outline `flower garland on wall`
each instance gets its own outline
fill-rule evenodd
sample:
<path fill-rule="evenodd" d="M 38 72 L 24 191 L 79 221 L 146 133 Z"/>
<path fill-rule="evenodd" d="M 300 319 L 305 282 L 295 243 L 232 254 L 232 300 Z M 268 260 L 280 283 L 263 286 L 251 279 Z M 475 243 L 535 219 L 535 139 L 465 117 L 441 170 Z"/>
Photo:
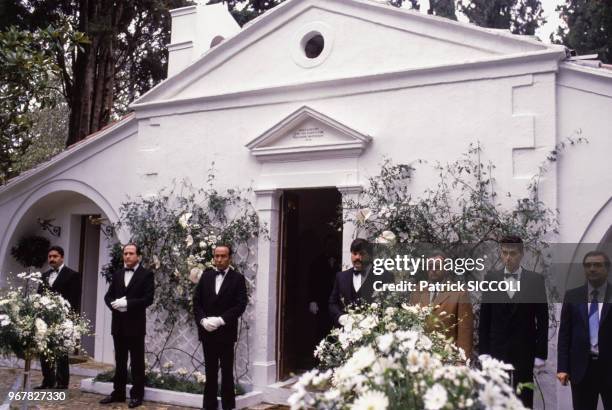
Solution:
<path fill-rule="evenodd" d="M 249 199 L 252 190 L 229 189 L 221 193 L 213 187 L 214 175 L 210 174 L 206 189 L 196 189 L 189 183 L 184 181 L 177 187 L 171 190 L 163 190 L 153 197 L 141 198 L 122 204 L 120 222 L 115 225 L 115 229 L 124 229 L 130 233 L 130 241 L 140 245 L 143 256 L 143 263 L 154 272 L 156 285 L 155 299 L 152 309 L 155 314 L 155 331 L 160 334 L 157 338 L 165 341 L 161 347 L 149 352 L 155 359 L 148 361 L 150 369 L 159 369 L 163 362 L 163 355 L 169 351 L 179 352 L 187 356 L 195 371 L 203 365 L 196 357 L 196 352 L 183 351 L 179 346 L 170 346 L 175 329 L 189 325 L 195 336 L 192 301 L 193 291 L 203 271 L 212 266 L 213 251 L 217 243 L 223 242 L 232 244 L 234 252 L 232 259 L 233 266 L 246 276 L 250 305 L 254 287 L 254 279 L 257 268 L 254 248 L 259 235 L 267 235 L 266 227 L 260 226 L 257 215 Z M 111 248 L 111 263 L 103 268 L 102 274 L 108 279 L 114 270 L 122 266 L 120 243 Z M 239 337 L 248 343 L 249 319 L 245 313 L 239 325 Z M 237 379 L 247 374 L 248 368 L 236 375 Z"/>

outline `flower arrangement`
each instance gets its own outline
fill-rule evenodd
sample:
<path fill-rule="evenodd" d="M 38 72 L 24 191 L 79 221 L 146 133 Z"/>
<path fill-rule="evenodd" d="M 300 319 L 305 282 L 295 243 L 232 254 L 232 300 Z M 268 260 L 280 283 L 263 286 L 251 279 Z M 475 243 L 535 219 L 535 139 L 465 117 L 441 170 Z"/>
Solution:
<path fill-rule="evenodd" d="M 458 364 L 462 351 L 437 332 L 428 332 L 426 324 L 431 317 L 431 308 L 403 305 L 396 307 L 375 303 L 363 309 L 352 310 L 343 319 L 343 328 L 332 331 L 332 336 L 320 344 L 316 352 L 324 368 L 305 373 L 294 387 L 295 393 L 288 399 L 292 410 L 307 409 L 394 410 L 425 409 L 430 410 L 453 409 L 524 409 L 509 382 L 508 370 L 513 367 L 486 356 L 479 357 L 480 367 L 474 368 Z M 399 323 L 394 323 L 394 318 L 399 319 Z"/>
<path fill-rule="evenodd" d="M 390 295 L 370 305 L 358 305 L 349 309 L 349 314 L 340 318 L 342 327 L 333 329 L 328 337 L 320 342 L 315 351 L 315 356 L 319 361 L 319 368 L 328 369 L 340 366 L 348 361 L 356 351 L 363 347 L 375 344 L 384 352 L 388 352 L 394 340 L 391 335 L 396 332 L 407 340 L 415 340 L 416 335 L 432 328 L 431 324 L 438 320 L 432 313 L 432 308 L 403 304 L 401 300 L 397 300 Z M 464 352 L 453 344 L 448 342 L 443 334 L 439 332 L 428 332 L 427 339 L 423 339 L 424 346 L 439 355 L 443 361 L 456 362 L 466 360 Z M 405 349 L 410 344 L 406 341 L 401 348 Z"/>
<path fill-rule="evenodd" d="M 88 333 L 89 323 L 79 315 L 71 311 L 69 302 L 59 295 L 49 292 L 42 294 L 35 293 L 30 288 L 41 282 L 39 271 L 34 273 L 22 273 L 16 276 L 26 281 L 26 286 L 17 288 L 9 287 L 5 295 L 0 298 L 0 354 L 7 355 L 13 354 L 26 361 L 26 380 L 30 362 L 35 356 L 42 356 L 52 360 L 59 355 L 72 353 L 76 348 L 80 348 L 80 341 L 82 336 Z"/>

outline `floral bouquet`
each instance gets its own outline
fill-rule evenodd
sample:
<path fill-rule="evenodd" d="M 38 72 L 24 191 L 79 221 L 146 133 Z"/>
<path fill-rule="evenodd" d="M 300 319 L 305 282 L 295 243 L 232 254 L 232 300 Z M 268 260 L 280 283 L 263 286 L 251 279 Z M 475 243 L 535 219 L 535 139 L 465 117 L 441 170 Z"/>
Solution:
<path fill-rule="evenodd" d="M 51 360 L 60 355 L 72 353 L 75 348 L 79 348 L 81 337 L 88 333 L 89 322 L 78 314 L 71 311 L 69 303 L 59 295 L 49 292 L 41 295 L 31 291 L 30 287 L 41 282 L 41 274 L 37 272 L 32 274 L 22 273 L 17 276 L 27 281 L 25 287 L 11 288 L 0 299 L 0 354 L 7 355 L 13 354 L 26 361 L 26 374 L 24 380 L 25 385 L 31 360 L 36 356 L 47 358 Z"/>
<path fill-rule="evenodd" d="M 462 351 L 438 332 L 427 332 L 427 324 L 431 316 L 431 308 L 403 305 L 396 307 L 375 303 L 367 307 L 350 311 L 342 320 L 343 328 L 333 330 L 331 335 L 318 346 L 315 353 L 325 370 L 313 370 L 303 375 L 294 387 L 295 393 L 288 399 L 292 409 L 325 409 L 352 410 L 367 409 L 374 410 L 395 409 L 399 410 L 416 409 L 438 410 L 445 409 L 524 409 L 509 382 L 508 371 L 513 367 L 486 356 L 481 356 L 479 369 L 457 364 L 464 359 Z"/>

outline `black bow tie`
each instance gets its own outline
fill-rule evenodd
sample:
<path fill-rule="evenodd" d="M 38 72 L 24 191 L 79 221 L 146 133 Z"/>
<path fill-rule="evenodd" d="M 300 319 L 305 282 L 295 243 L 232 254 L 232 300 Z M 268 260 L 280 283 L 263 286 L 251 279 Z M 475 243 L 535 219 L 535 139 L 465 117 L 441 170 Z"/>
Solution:
<path fill-rule="evenodd" d="M 134 270 L 135 269 L 130 268 L 125 268 L 124 272 L 126 273 L 128 272 L 132 272 L 133 274 Z"/>
<path fill-rule="evenodd" d="M 216 275 L 221 275 L 222 277 L 225 273 L 224 271 L 220 270 L 216 270 Z"/>
<path fill-rule="evenodd" d="M 516 280 L 518 280 L 518 273 L 504 273 L 504 279 L 508 279 L 513 278 Z"/>
<path fill-rule="evenodd" d="M 358 275 L 362 275 L 362 271 L 353 270 L 353 275 L 358 276 Z"/>

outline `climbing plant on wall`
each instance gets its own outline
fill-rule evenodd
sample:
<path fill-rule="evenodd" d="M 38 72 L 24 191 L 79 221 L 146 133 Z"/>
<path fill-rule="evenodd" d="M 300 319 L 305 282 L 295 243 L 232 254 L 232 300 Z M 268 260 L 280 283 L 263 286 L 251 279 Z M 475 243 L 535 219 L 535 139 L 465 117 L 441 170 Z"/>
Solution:
<path fill-rule="evenodd" d="M 203 271 L 212 267 L 213 251 L 217 243 L 230 243 L 234 250 L 232 265 L 246 277 L 250 304 L 254 287 L 254 278 L 257 267 L 254 248 L 258 236 L 267 234 L 265 227 L 260 226 L 257 215 L 249 199 L 251 190 L 230 189 L 220 192 L 214 186 L 214 175 L 210 173 L 205 188 L 197 189 L 189 182 L 183 181 L 171 189 L 164 189 L 152 197 L 139 197 L 122 204 L 120 211 L 120 220 L 114 228 L 129 232 L 131 242 L 137 243 L 141 247 L 143 264 L 154 272 L 156 287 L 154 304 L 151 309 L 154 313 L 156 333 L 166 341 L 157 351 L 149 352 L 155 359 L 148 362 L 151 368 L 160 367 L 164 352 L 182 350 L 177 346 L 169 345 L 175 330 L 188 326 L 193 327 L 193 334 L 197 335 L 192 318 L 192 301 L 193 291 Z M 114 270 L 122 266 L 121 245 L 115 243 L 110 250 L 111 263 L 103 268 L 102 274 L 108 281 Z M 239 333 L 247 338 L 250 320 L 245 314 L 240 322 Z M 195 352 L 182 352 L 190 357 L 195 371 L 200 365 L 195 358 Z"/>

